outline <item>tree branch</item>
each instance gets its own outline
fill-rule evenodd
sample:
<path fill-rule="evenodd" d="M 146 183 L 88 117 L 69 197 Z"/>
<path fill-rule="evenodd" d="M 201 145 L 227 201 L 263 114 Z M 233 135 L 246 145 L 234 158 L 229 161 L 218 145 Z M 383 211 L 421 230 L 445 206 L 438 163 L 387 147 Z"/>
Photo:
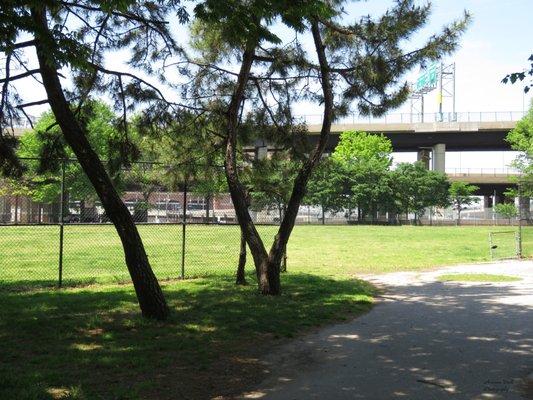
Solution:
<path fill-rule="evenodd" d="M 6 78 L 4 78 L 0 79 L 0 83 L 9 82 L 27 77 L 41 72 L 41 71 L 40 67 L 39 69 L 35 69 L 29 70 L 23 73 L 10 77 L 8 72 L 6 70 Z"/>

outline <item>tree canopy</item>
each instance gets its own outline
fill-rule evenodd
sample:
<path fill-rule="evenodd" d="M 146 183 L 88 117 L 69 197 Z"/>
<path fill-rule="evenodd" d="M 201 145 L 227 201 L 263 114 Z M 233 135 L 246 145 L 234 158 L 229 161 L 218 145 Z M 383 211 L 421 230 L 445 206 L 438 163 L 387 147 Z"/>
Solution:
<path fill-rule="evenodd" d="M 450 186 L 449 191 L 450 201 L 453 208 L 457 211 L 458 215 L 457 220 L 460 221 L 461 217 L 461 213 L 467 206 L 479 201 L 479 198 L 473 197 L 475 193 L 479 188 L 478 186 L 472 185 L 466 182 L 460 181 L 454 181 Z"/>
<path fill-rule="evenodd" d="M 516 182 L 519 186 L 521 196 L 533 196 L 533 104 L 529 109 L 527 113 L 508 134 L 506 139 L 514 150 L 520 151 L 521 153 L 513 162 L 513 166 L 519 170 L 522 176 L 516 178 Z"/>

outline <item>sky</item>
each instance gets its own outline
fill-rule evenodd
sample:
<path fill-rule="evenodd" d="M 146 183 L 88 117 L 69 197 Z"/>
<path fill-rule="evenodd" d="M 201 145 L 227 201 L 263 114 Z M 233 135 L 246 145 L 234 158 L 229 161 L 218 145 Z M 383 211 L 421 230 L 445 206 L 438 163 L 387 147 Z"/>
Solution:
<path fill-rule="evenodd" d="M 523 85 L 503 85 L 500 80 L 508 73 L 524 69 L 529 65 L 527 59 L 533 52 L 533 24 L 530 19 L 533 14 L 533 0 L 434 0 L 431 21 L 427 28 L 420 32 L 419 38 L 436 31 L 446 23 L 460 17 L 464 9 L 472 15 L 472 21 L 461 41 L 460 49 L 454 54 L 446 58 L 445 63 L 456 63 L 456 112 L 522 111 L 527 110 L 532 99 L 532 93 L 524 96 Z M 484 152 L 453 153 L 447 152 L 446 168 L 505 168 L 517 155 L 513 152 Z M 366 13 L 371 14 L 382 11 L 392 2 L 375 0 L 366 2 L 354 2 L 346 9 L 351 13 Z M 427 112 L 437 112 L 437 92 L 426 94 L 425 107 Z M 416 157 L 413 153 L 395 154 L 395 161 L 414 161 Z M 397 112 L 410 112 L 410 105 L 405 103 Z M 451 111 L 451 103 L 443 103 L 444 112 Z M 411 76 L 415 79 L 419 72 L 415 70 Z"/>
<path fill-rule="evenodd" d="M 533 13 L 533 0 L 434 0 L 432 13 L 429 24 L 416 35 L 411 42 L 406 44 L 406 48 L 413 48 L 421 45 L 430 34 L 438 32 L 445 24 L 461 17 L 465 9 L 472 15 L 472 22 L 463 37 L 458 51 L 444 60 L 445 64 L 455 63 L 456 71 L 456 112 L 463 112 L 521 112 L 528 109 L 533 93 L 524 96 L 522 84 L 505 85 L 500 82 L 506 74 L 524 69 L 528 66 L 527 58 L 533 53 L 533 25 L 530 20 Z M 516 154 L 512 152 L 477 153 L 471 152 L 467 154 L 447 153 L 447 168 L 503 168 L 510 163 Z M 344 18 L 348 22 L 364 15 L 379 16 L 392 4 L 391 0 L 348 1 Z M 295 107 L 295 114 L 322 114 L 319 105 L 302 104 Z M 437 91 L 426 94 L 425 101 L 426 112 L 437 112 Z M 395 154 L 395 161 L 414 161 L 416 157 L 414 153 Z M 25 81 L 23 92 L 37 94 L 40 90 L 28 85 L 34 85 L 33 81 Z M 123 55 L 118 54 L 108 59 L 107 65 L 122 63 Z M 176 31 L 176 36 L 185 41 L 186 29 L 180 26 Z M 393 113 L 410 113 L 410 105 L 406 103 Z M 406 77 L 410 80 L 415 81 L 420 72 L 415 70 Z M 451 103 L 444 100 L 443 112 L 451 112 Z M 303 37 L 306 47 L 312 48 L 311 37 Z M 39 115 L 44 108 L 31 109 L 32 115 Z"/>

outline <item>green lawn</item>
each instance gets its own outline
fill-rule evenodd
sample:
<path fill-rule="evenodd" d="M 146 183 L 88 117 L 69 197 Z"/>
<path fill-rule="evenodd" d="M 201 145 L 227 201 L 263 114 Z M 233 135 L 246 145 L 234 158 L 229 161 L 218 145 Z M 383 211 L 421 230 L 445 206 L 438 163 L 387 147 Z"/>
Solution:
<path fill-rule="evenodd" d="M 172 311 L 170 320 L 163 323 L 141 320 L 133 292 L 129 285 L 104 285 L 60 290 L 0 291 L 0 399 L 34 400 L 49 399 L 205 399 L 237 390 L 260 378 L 262 368 L 254 356 L 306 329 L 363 312 L 371 308 L 372 288 L 362 281 L 329 279 L 312 275 L 292 274 L 283 279 L 285 292 L 281 297 L 266 297 L 258 295 L 255 286 L 237 287 L 232 281 L 213 278 L 166 282 L 163 288 Z"/>
<path fill-rule="evenodd" d="M 343 277 L 361 273 L 374 273 L 404 270 L 416 270 L 437 266 L 490 260 L 488 237 L 489 231 L 509 231 L 509 227 L 423 227 L 403 226 L 399 227 L 361 226 L 296 226 L 288 247 L 288 271 Z M 25 282 L 56 283 L 58 274 L 59 228 L 53 226 L 17 227 L 0 227 L 0 282 Z M 67 282 L 121 282 L 129 279 L 123 259 L 122 249 L 113 226 L 65 226 L 63 279 Z M 237 226 L 222 226 L 188 225 L 187 229 L 185 257 L 185 277 L 232 276 L 237 262 L 239 241 L 239 231 Z M 154 270 L 160 279 L 180 277 L 182 253 L 182 227 L 178 225 L 146 225 L 139 228 Z M 514 255 L 515 247 L 514 235 L 510 233 L 495 235 L 494 257 L 510 257 Z M 524 255 L 533 256 L 533 228 L 525 228 L 524 233 Z M 278 227 L 272 226 L 261 226 L 260 230 L 266 243 L 270 243 Z"/>
<path fill-rule="evenodd" d="M 232 283 L 240 238 L 236 226 L 187 226 L 186 259 L 186 276 L 200 278 L 185 280 L 163 280 L 179 277 L 181 265 L 181 226 L 152 226 L 139 227 L 153 267 L 161 281 L 171 309 L 171 319 L 164 323 L 141 320 L 132 287 L 128 282 L 120 244 L 111 226 L 65 226 L 64 278 L 67 283 L 84 285 L 59 290 L 44 284 L 54 285 L 57 278 L 58 228 L 49 226 L 27 227 L 0 227 L 0 399 L 40 400 L 45 399 L 203 399 L 222 394 L 230 395 L 239 389 L 252 386 L 261 376 L 263 368 L 255 356 L 268 351 L 271 346 L 310 328 L 363 313 L 371 307 L 373 287 L 353 278 L 354 274 L 403 270 L 419 270 L 441 265 L 489 260 L 488 232 L 501 229 L 489 227 L 417 227 L 299 226 L 295 228 L 288 250 L 288 273 L 283 275 L 284 294 L 276 299 L 258 295 L 255 285 L 237 287 Z M 513 234 L 497 235 L 497 256 L 511 256 L 514 251 Z M 533 229 L 525 229 L 524 254 L 533 255 Z M 277 227 L 260 227 L 264 240 L 271 240 Z M 249 265 L 249 281 L 254 278 Z"/>

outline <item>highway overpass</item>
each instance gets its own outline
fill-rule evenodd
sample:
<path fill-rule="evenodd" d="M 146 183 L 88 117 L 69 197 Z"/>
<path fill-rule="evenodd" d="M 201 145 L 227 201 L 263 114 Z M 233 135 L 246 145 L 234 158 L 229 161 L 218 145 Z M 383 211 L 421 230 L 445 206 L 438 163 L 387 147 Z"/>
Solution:
<path fill-rule="evenodd" d="M 339 140 L 340 133 L 349 130 L 362 131 L 384 135 L 390 139 L 395 152 L 417 152 L 419 160 L 426 162 L 429 168 L 446 172 L 451 181 L 459 180 L 471 183 L 480 187 L 478 194 L 486 196 L 496 195 L 500 198 L 506 189 L 513 185 L 513 177 L 517 172 L 510 169 L 471 169 L 451 170 L 446 167 L 446 151 L 511 151 L 510 145 L 505 140 L 508 133 L 516 126 L 516 122 L 523 117 L 524 113 L 516 111 L 501 111 L 499 112 L 476 112 L 433 114 L 389 114 L 379 118 L 372 118 L 349 115 L 333 125 L 327 146 L 326 152 L 333 151 Z M 308 139 L 311 144 L 316 143 L 321 127 L 321 115 L 306 115 L 297 117 L 308 126 Z M 260 140 L 255 144 L 256 152 L 266 153 L 270 148 L 268 143 Z M 19 136 L 30 127 L 15 128 L 14 136 Z"/>
<path fill-rule="evenodd" d="M 492 151 L 511 150 L 510 145 L 505 140 L 506 136 L 517 124 L 513 121 L 495 121 L 493 122 L 443 122 L 421 123 L 396 123 L 390 124 L 378 123 L 334 124 L 327 146 L 327 151 L 332 151 L 338 143 L 340 133 L 351 130 L 362 131 L 379 134 L 383 134 L 390 139 L 395 152 L 416 152 L 424 148 L 430 148 L 442 143 L 447 151 Z M 308 130 L 310 134 L 309 139 L 311 143 L 316 143 L 322 125 L 309 125 Z"/>
<path fill-rule="evenodd" d="M 447 173 L 451 181 L 460 180 L 479 185 L 478 195 L 502 197 L 506 189 L 514 185 L 512 177 L 517 172 L 510 170 L 450 170 L 446 168 L 446 151 L 510 151 L 511 147 L 505 139 L 508 133 L 516 126 L 516 122 L 522 118 L 524 112 L 505 112 L 476 112 L 437 114 L 391 114 L 378 118 L 361 117 L 355 115 L 342 118 L 338 123 L 333 124 L 325 152 L 332 152 L 338 143 L 340 133 L 351 130 L 382 134 L 391 140 L 393 152 L 416 152 L 419 160 L 424 162 L 429 168 Z M 299 117 L 301 122 L 306 124 L 309 132 L 308 139 L 311 144 L 316 144 L 321 127 L 321 115 L 307 115 Z M 256 151 L 266 153 L 269 148 L 269 144 L 258 140 Z"/>
<path fill-rule="evenodd" d="M 519 175 L 518 171 L 510 168 L 506 169 L 478 168 L 463 168 L 461 169 L 446 169 L 446 174 L 451 182 L 456 181 L 461 181 L 473 184 L 479 187 L 479 188 L 475 194 L 487 197 L 496 195 L 497 200 L 502 198 L 504 193 L 509 188 L 515 186 L 515 180 Z"/>

